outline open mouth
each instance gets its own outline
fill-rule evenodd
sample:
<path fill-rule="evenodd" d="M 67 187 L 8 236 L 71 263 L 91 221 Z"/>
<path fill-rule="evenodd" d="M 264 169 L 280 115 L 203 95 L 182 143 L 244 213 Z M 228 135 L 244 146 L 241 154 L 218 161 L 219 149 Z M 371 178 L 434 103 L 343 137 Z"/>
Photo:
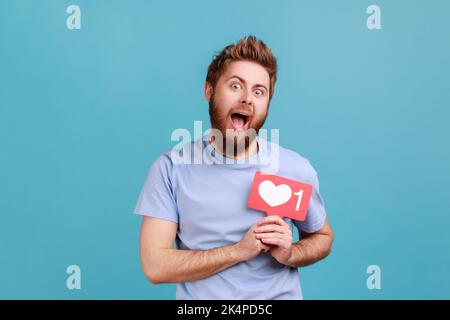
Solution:
<path fill-rule="evenodd" d="M 231 114 L 231 119 L 232 125 L 235 130 L 244 130 L 246 129 L 249 122 L 250 116 L 246 114 L 238 112 Z"/>

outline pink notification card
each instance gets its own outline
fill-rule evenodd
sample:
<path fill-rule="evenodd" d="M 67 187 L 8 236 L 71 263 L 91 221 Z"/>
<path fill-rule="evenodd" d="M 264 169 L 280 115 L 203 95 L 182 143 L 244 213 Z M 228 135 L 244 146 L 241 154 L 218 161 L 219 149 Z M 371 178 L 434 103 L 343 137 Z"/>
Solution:
<path fill-rule="evenodd" d="M 258 170 L 255 174 L 248 199 L 247 207 L 265 212 L 269 215 L 276 215 L 302 221 L 306 219 L 307 212 L 312 191 L 312 185 L 275 175 L 263 174 Z"/>

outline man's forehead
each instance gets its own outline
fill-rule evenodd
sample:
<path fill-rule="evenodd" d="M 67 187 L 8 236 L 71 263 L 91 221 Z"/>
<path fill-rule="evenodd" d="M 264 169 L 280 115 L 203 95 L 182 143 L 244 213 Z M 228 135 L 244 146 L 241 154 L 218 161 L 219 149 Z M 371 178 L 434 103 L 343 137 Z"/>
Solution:
<path fill-rule="evenodd" d="M 270 83 L 270 78 L 268 73 L 266 69 L 262 66 L 254 62 L 248 61 L 234 61 L 229 64 L 225 70 L 223 74 L 223 78 L 225 81 L 235 76 L 245 81 L 250 84 L 260 84 L 268 87 Z"/>

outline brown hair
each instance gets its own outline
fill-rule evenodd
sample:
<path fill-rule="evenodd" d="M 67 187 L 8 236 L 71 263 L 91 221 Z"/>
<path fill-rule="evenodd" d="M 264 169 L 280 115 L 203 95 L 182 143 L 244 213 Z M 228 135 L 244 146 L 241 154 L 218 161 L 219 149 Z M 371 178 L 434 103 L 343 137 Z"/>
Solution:
<path fill-rule="evenodd" d="M 249 35 L 239 40 L 234 44 L 229 45 L 223 49 L 220 53 L 216 54 L 209 66 L 207 74 L 206 80 L 214 89 L 218 80 L 223 73 L 228 64 L 234 61 L 246 60 L 258 63 L 267 70 L 270 78 L 270 92 L 269 99 L 270 101 L 274 93 L 275 84 L 277 76 L 277 60 L 268 46 L 262 41 L 251 35 Z"/>

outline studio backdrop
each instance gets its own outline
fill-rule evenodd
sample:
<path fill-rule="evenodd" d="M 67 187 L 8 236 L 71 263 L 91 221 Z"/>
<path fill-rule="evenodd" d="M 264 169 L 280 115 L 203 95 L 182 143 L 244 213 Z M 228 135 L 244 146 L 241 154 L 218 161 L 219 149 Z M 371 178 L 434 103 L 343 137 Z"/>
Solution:
<path fill-rule="evenodd" d="M 267 43 L 279 61 L 278 81 L 264 128 L 279 128 L 279 144 L 307 157 L 317 171 L 327 214 L 336 236 L 330 257 L 312 266 L 299 269 L 305 299 L 450 299 L 450 231 L 450 82 L 449 1 L 438 0 L 252 1 L 171 1 L 1 0 L 0 11 L 0 299 L 175 299 L 175 284 L 152 285 L 143 274 L 138 253 L 141 218 L 132 213 L 151 164 L 163 152 L 173 147 L 172 133 L 181 127 L 194 133 L 195 120 L 202 124 L 201 132 L 209 128 L 208 105 L 203 94 L 207 68 L 214 54 L 246 35 L 254 35 Z"/>

